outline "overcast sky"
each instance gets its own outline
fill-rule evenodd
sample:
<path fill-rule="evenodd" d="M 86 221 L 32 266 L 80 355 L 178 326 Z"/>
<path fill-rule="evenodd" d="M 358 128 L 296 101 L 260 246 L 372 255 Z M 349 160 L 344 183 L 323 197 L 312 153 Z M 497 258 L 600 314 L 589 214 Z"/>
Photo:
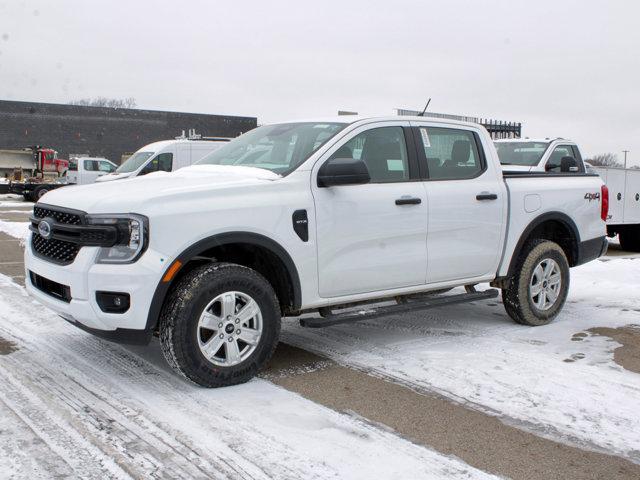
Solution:
<path fill-rule="evenodd" d="M 256 116 L 261 123 L 306 117 L 333 115 L 341 108 L 367 114 L 392 114 L 397 107 L 419 109 L 432 96 L 431 111 L 471 115 L 523 122 L 525 137 L 566 136 L 579 142 L 587 155 L 613 151 L 621 159 L 624 148 L 630 150 L 629 163 L 640 165 L 640 1 L 535 0 L 342 1 L 164 1 L 0 0 L 0 99 L 62 103 L 85 97 L 134 97 L 139 108 Z"/>

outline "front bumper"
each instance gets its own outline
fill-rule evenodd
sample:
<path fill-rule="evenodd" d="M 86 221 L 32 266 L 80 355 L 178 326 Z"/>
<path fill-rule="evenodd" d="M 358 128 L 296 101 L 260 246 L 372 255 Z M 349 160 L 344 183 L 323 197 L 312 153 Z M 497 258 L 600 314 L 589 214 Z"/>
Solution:
<path fill-rule="evenodd" d="M 32 250 L 30 240 L 25 243 L 25 277 L 26 289 L 30 295 L 68 321 L 85 330 L 107 339 L 127 343 L 148 343 L 152 333 L 146 329 L 148 314 L 154 293 L 169 260 L 149 248 L 137 262 L 130 264 L 95 264 L 98 247 L 82 247 L 73 262 L 63 266 L 52 263 L 36 256 Z M 131 301 L 129 309 L 123 313 L 106 313 L 101 310 L 96 300 L 96 291 L 118 292 L 129 293 Z M 69 287 L 71 300 L 67 302 L 42 291 L 32 283 L 30 272 L 62 285 Z"/>

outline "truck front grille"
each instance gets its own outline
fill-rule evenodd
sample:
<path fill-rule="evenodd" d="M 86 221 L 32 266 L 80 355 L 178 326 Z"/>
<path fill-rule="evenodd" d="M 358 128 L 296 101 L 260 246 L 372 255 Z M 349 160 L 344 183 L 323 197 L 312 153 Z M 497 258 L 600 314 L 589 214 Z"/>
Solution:
<path fill-rule="evenodd" d="M 58 264 L 65 265 L 72 263 L 75 259 L 81 247 L 78 244 L 56 239 L 45 239 L 35 231 L 32 235 L 31 245 L 34 252 L 37 256 Z M 47 217 L 53 219 L 58 223 L 74 225 L 81 225 L 83 221 L 82 213 L 48 207 L 40 206 L 34 206 L 34 217 L 39 219 Z"/>

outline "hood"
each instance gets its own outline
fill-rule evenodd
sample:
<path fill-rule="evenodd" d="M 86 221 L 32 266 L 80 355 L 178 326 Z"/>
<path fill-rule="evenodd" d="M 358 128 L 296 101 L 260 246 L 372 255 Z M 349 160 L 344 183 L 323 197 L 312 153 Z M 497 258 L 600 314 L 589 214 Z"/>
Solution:
<path fill-rule="evenodd" d="M 123 179 L 130 177 L 134 172 L 121 173 L 117 173 L 113 172 L 115 173 L 109 173 L 96 178 L 95 182 L 106 182 L 114 180 Z"/>
<path fill-rule="evenodd" d="M 226 189 L 263 184 L 280 178 L 280 176 L 267 170 L 252 167 L 217 165 L 198 165 L 183 168 L 174 172 L 157 172 L 116 182 L 106 182 L 77 186 L 69 186 L 51 191 L 43 196 L 40 201 L 46 204 L 80 210 L 90 213 L 124 213 L 133 212 L 145 214 L 144 204 L 151 201 L 155 206 L 161 202 L 187 196 L 210 195 L 212 191 L 222 191 Z"/>

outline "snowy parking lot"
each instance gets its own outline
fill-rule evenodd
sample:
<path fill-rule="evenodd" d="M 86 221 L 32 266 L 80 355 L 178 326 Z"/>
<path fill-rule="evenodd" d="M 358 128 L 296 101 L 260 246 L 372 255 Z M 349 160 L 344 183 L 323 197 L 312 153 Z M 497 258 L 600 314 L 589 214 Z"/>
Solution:
<path fill-rule="evenodd" d="M 178 377 L 167 368 L 155 341 L 148 347 L 126 347 L 102 341 L 75 328 L 25 295 L 20 255 L 31 205 L 9 196 L 0 198 L 0 426 L 0 478 L 82 477 L 87 478 L 428 478 L 640 478 L 640 255 L 627 254 L 614 244 L 606 257 L 572 270 L 571 291 L 563 312 L 551 325 L 534 328 L 517 325 L 508 318 L 499 301 L 482 302 L 316 330 L 302 329 L 294 319 L 283 322 L 282 343 L 270 368 L 259 378 L 240 386 L 216 390 L 197 388 Z"/>

